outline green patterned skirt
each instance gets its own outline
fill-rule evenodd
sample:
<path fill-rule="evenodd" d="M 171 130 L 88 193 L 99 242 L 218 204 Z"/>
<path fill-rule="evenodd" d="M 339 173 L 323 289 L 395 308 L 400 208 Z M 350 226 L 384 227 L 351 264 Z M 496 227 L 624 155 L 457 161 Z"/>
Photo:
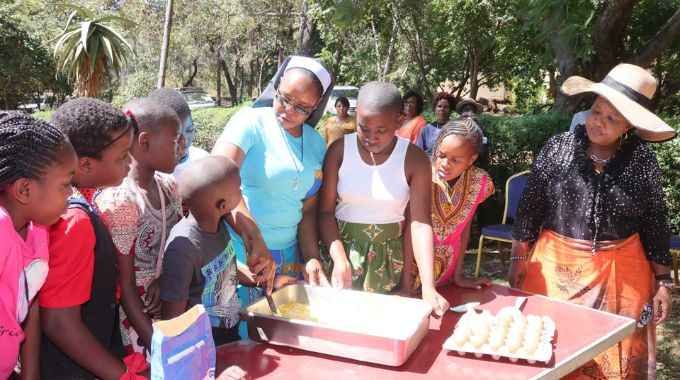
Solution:
<path fill-rule="evenodd" d="M 352 269 L 352 289 L 378 293 L 388 293 L 397 288 L 400 282 L 403 268 L 403 222 L 384 224 L 363 224 L 338 221 L 338 227 L 342 243 Z M 321 263 L 329 279 L 333 269 L 333 262 L 326 247 L 321 246 Z"/>

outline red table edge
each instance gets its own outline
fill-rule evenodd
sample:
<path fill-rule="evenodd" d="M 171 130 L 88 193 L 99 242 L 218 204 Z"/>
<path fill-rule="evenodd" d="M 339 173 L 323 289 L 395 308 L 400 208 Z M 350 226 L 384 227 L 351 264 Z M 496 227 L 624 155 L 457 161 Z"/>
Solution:
<path fill-rule="evenodd" d="M 553 367 L 547 368 L 540 373 L 530 379 L 558 379 L 570 373 L 583 365 L 596 356 L 604 352 L 611 347 L 632 334 L 635 330 L 635 320 L 628 318 L 629 322 L 606 335 L 601 341 L 592 343 L 573 353 L 559 362 Z"/>
<path fill-rule="evenodd" d="M 627 323 L 608 333 L 601 341 L 592 343 L 573 353 L 560 361 L 553 367 L 547 368 L 540 373 L 530 379 L 558 379 L 572 372 L 596 356 L 604 352 L 609 348 L 618 343 L 627 337 L 634 333 L 636 321 L 631 318 L 577 304 L 522 290 L 515 289 L 510 287 L 498 284 L 492 284 L 495 286 L 506 288 L 530 295 L 550 300 L 554 302 L 563 303 L 590 311 L 605 314 L 610 317 L 614 317 L 626 321 Z"/>
<path fill-rule="evenodd" d="M 499 284 L 492 284 L 491 288 L 500 288 L 509 289 L 517 293 L 522 293 L 526 295 L 539 297 L 554 302 L 566 304 L 570 306 L 584 309 L 593 312 L 599 313 L 625 321 L 626 323 L 605 335 L 604 339 L 592 343 L 573 353 L 560 361 L 553 366 L 545 369 L 529 379 L 558 379 L 568 374 L 583 365 L 596 356 L 602 353 L 628 336 L 634 333 L 636 321 L 634 319 L 608 312 L 538 294 L 516 289 L 511 287 Z M 519 297 L 516 294 L 500 295 L 504 297 Z M 268 343 L 251 340 L 255 344 L 259 345 Z M 443 347 L 441 351 L 446 351 Z M 301 350 L 293 347 L 292 349 Z"/>

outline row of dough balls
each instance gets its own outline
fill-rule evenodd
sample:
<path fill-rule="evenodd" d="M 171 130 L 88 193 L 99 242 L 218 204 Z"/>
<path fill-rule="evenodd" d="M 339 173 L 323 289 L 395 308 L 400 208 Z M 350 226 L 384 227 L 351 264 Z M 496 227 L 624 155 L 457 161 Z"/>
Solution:
<path fill-rule="evenodd" d="M 515 353 L 522 346 L 528 355 L 533 355 L 539 347 L 544 328 L 543 318 L 535 315 L 525 316 L 521 314 L 512 315 L 508 314 L 493 316 L 473 313 L 461 319 L 454 332 L 453 339 L 458 347 L 464 347 L 468 341 L 478 351 L 484 344 L 488 344 L 492 351 L 497 352 L 504 347 L 511 353 Z"/>

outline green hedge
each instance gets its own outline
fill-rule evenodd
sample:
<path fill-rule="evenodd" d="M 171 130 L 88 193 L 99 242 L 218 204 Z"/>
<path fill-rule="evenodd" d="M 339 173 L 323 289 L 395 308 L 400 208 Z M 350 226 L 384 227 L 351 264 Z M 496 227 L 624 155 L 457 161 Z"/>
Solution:
<path fill-rule="evenodd" d="M 668 212 L 668 221 L 673 234 L 680 235 L 680 137 L 671 141 L 659 144 L 650 144 L 657 156 L 659 162 Z M 680 115 L 672 118 L 662 118 L 674 127 L 676 131 L 680 131 Z"/>
<path fill-rule="evenodd" d="M 533 159 L 548 139 L 556 134 L 567 131 L 571 120 L 571 116 L 557 113 L 550 112 L 537 114 L 514 116 L 498 116 L 486 113 L 481 115 L 481 123 L 485 134 L 489 140 L 489 154 L 478 159 L 476 165 L 486 170 L 492 178 L 497 190 L 495 194 L 479 207 L 477 225 L 482 226 L 500 223 L 502 219 L 505 199 L 505 182 L 513 174 L 530 169 Z M 474 237 L 471 242 L 477 243 Z"/>
<path fill-rule="evenodd" d="M 49 121 L 49 120 L 54 112 L 54 110 L 47 110 L 45 111 L 40 111 L 34 112 L 31 116 L 47 121 Z"/>
<path fill-rule="evenodd" d="M 223 108 L 219 107 L 193 110 L 192 115 L 193 121 L 196 127 L 196 135 L 194 139 L 193 145 L 204 149 L 209 152 L 212 150 L 215 142 L 232 116 L 243 107 L 250 106 L 251 102 L 247 102 L 235 107 Z"/>

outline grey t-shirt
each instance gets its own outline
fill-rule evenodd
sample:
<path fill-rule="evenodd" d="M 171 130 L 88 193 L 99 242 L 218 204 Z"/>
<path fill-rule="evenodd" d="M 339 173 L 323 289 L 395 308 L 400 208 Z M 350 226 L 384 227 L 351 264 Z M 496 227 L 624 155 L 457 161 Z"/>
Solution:
<path fill-rule="evenodd" d="M 203 304 L 210 318 L 212 327 L 231 328 L 239 322 L 239 315 L 240 303 L 236 290 L 238 283 L 235 255 L 225 224 L 220 222 L 219 230 L 216 234 L 205 233 L 192 218 L 185 218 L 176 224 L 170 232 L 163 259 L 163 272 L 161 280 L 161 300 L 168 302 L 187 302 L 187 309 L 197 304 Z"/>

